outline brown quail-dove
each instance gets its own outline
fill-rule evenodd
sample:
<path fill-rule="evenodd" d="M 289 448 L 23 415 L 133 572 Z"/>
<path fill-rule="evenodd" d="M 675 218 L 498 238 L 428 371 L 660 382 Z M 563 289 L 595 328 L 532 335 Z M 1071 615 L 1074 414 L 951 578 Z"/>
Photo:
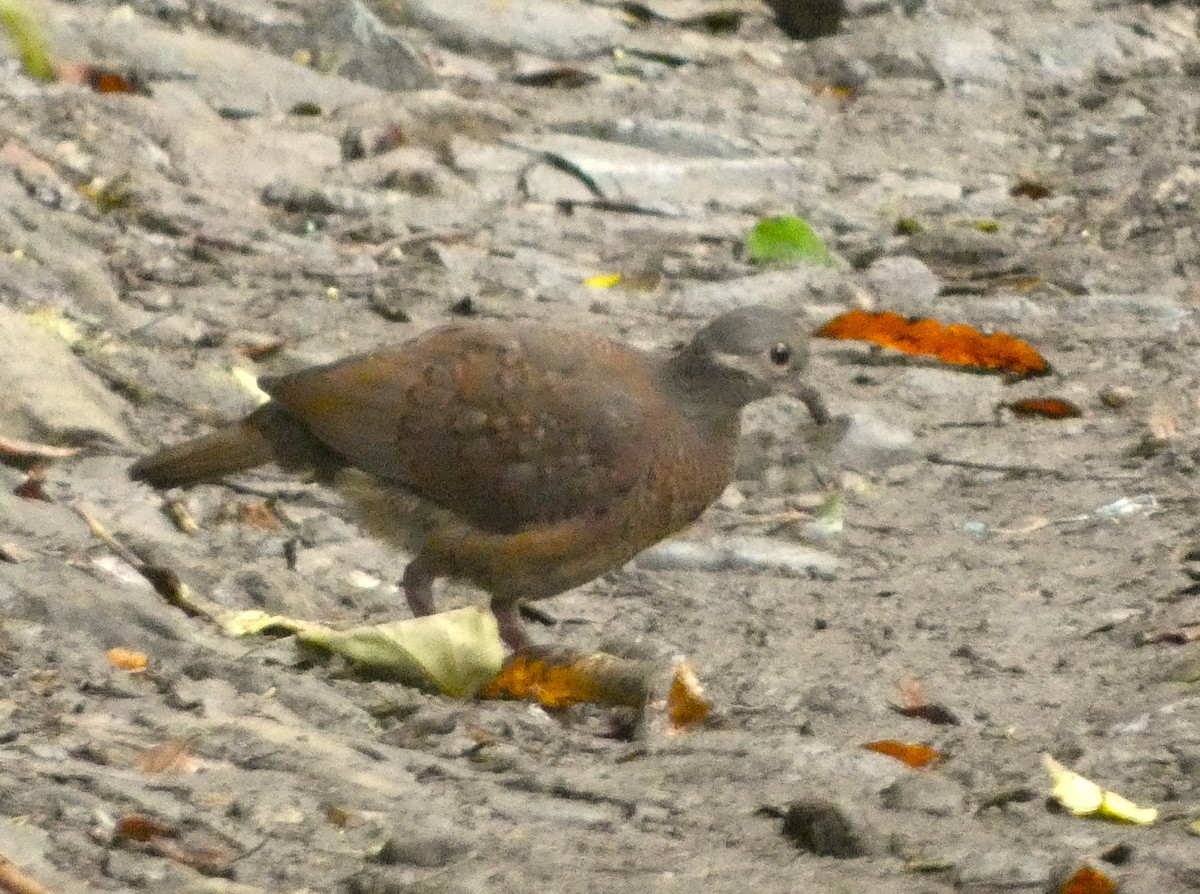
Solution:
<path fill-rule="evenodd" d="M 502 638 L 515 650 L 529 644 L 517 610 L 521 601 L 550 597 L 594 579 L 692 523 L 732 480 L 742 407 L 777 393 L 798 397 L 821 424 L 830 418 L 818 394 L 803 378 L 809 356 L 806 331 L 793 316 L 762 307 L 746 307 L 722 314 L 674 353 L 650 354 L 597 335 L 523 322 L 461 322 L 434 328 L 405 343 L 260 382 L 272 399 L 243 419 L 197 439 L 143 457 L 129 470 L 132 477 L 162 488 L 207 482 L 272 461 L 330 479 L 349 471 L 373 483 L 357 499 L 366 527 L 413 550 L 402 581 L 411 610 L 419 616 L 434 612 L 432 584 L 440 576 L 466 579 L 489 593 Z"/>

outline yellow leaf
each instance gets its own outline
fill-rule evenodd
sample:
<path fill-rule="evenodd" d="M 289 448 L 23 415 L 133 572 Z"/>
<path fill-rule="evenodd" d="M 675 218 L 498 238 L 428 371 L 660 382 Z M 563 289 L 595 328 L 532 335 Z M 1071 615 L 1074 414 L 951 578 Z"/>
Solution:
<path fill-rule="evenodd" d="M 611 288 L 621 282 L 622 278 L 622 274 L 618 273 L 611 273 L 609 274 L 600 274 L 584 280 L 585 285 L 593 288 L 606 289 Z"/>
<path fill-rule="evenodd" d="M 243 367 L 235 367 L 231 370 L 231 374 L 236 384 L 253 397 L 260 403 L 265 403 L 270 399 L 270 395 L 259 388 L 256 375 Z"/>
<path fill-rule="evenodd" d="M 236 637 L 242 637 L 269 633 L 282 634 L 295 634 L 319 626 L 302 620 L 288 618 L 280 615 L 272 615 L 260 610 L 252 609 L 232 612 L 221 618 L 221 624 L 227 634 Z"/>
<path fill-rule="evenodd" d="M 1103 789 L 1095 783 L 1072 771 L 1047 754 L 1043 758 L 1043 763 L 1054 784 L 1051 796 L 1066 809 L 1076 816 L 1091 816 L 1121 822 L 1143 825 L 1152 823 L 1157 817 L 1157 810 L 1153 808 L 1141 808 L 1120 795 Z"/>
<path fill-rule="evenodd" d="M 306 645 L 339 654 L 363 669 L 386 675 L 416 686 L 432 686 L 444 694 L 468 699 L 498 673 L 503 663 L 504 651 L 494 616 L 490 611 L 473 606 L 418 618 L 336 632 L 313 624 L 297 631 L 297 639 Z"/>

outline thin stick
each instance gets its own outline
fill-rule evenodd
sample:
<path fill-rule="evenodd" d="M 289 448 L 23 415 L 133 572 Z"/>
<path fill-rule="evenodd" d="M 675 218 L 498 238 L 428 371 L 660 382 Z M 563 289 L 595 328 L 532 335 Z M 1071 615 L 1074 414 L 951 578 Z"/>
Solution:
<path fill-rule="evenodd" d="M 0 855 L 0 890 L 13 894 L 54 894 L 51 890 L 42 885 L 29 876 L 4 856 Z"/>

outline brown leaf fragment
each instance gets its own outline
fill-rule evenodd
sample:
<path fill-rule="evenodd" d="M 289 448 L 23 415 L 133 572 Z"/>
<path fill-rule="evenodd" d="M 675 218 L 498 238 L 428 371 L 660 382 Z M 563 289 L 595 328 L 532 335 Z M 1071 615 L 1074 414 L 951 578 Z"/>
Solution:
<path fill-rule="evenodd" d="M 513 79 L 516 84 L 523 86 L 571 89 L 583 87 L 598 80 L 598 75 L 578 67 L 567 65 L 559 65 L 540 68 L 516 74 Z"/>
<path fill-rule="evenodd" d="M 282 339 L 249 345 L 244 346 L 238 350 L 240 354 L 250 360 L 257 362 L 267 359 L 275 355 L 288 343 Z"/>
<path fill-rule="evenodd" d="M 1077 405 L 1070 401 L 1061 398 L 1039 397 L 1033 397 L 1006 403 L 1000 405 L 1017 415 L 1028 417 L 1038 417 L 1057 420 L 1083 417 L 1083 412 Z"/>
<path fill-rule="evenodd" d="M 125 816 L 118 821 L 112 835 L 112 843 L 117 844 L 128 842 L 146 842 L 156 838 L 168 838 L 175 837 L 177 833 L 173 827 L 149 815 L 140 813 L 133 813 Z"/>
<path fill-rule="evenodd" d="M 149 87 L 140 75 L 132 71 L 120 71 L 90 64 L 70 63 L 60 63 L 56 67 L 59 80 L 64 83 L 86 86 L 99 94 L 135 94 L 150 95 Z"/>
<path fill-rule="evenodd" d="M 905 677 L 896 682 L 900 693 L 900 704 L 892 708 L 904 716 L 918 718 L 935 725 L 958 725 L 959 721 L 954 713 L 942 705 L 930 703 L 926 697 L 921 683 L 917 679 Z"/>
<path fill-rule="evenodd" d="M 283 524 L 268 502 L 250 502 L 242 504 L 239 508 L 238 519 L 241 524 L 264 531 L 280 530 Z"/>
<path fill-rule="evenodd" d="M 159 839 L 154 839 L 146 843 L 145 849 L 151 853 L 170 859 L 182 865 L 187 866 L 207 877 L 234 878 L 235 855 L 225 848 L 213 846 L 195 846 L 183 845 L 174 841 Z"/>
<path fill-rule="evenodd" d="M 13 489 L 13 494 L 22 499 L 33 501 L 52 502 L 44 489 L 44 482 L 47 471 L 47 466 L 40 462 L 29 469 L 24 480 Z"/>
<path fill-rule="evenodd" d="M 1053 187 L 1046 181 L 1031 177 L 1020 177 L 1010 189 L 1010 196 L 1017 198 L 1027 198 L 1033 200 L 1040 200 L 1050 197 L 1053 193 Z"/>
<path fill-rule="evenodd" d="M 185 739 L 173 739 L 148 749 L 140 754 L 135 761 L 137 768 L 148 773 L 183 772 L 191 770 L 194 765 L 190 753 L 190 742 Z"/>

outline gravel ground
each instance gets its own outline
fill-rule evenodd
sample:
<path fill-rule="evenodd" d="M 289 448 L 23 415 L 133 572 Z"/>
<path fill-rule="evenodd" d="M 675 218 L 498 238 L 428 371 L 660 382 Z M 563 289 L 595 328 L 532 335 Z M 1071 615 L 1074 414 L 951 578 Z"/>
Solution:
<path fill-rule="evenodd" d="M 391 4 L 138 0 L 130 4 L 39 3 L 57 58 L 136 71 L 145 92 L 116 95 L 26 79 L 12 55 L 0 56 L 0 437 L 84 449 L 48 463 L 39 500 L 19 496 L 29 457 L 6 457 L 0 481 L 0 853 L 54 892 L 147 890 L 176 892 L 1053 891 L 1083 865 L 1098 868 L 1129 894 L 1200 890 L 1194 823 L 1200 813 L 1199 573 L 1200 347 L 1200 49 L 1195 5 L 1114 0 L 849 0 L 837 34 L 802 41 L 791 13 L 748 0 L 652 0 L 639 4 L 550 0 L 413 0 Z M 169 605 L 75 511 L 82 506 L 122 543 L 226 608 L 263 608 L 347 626 L 407 616 L 396 583 L 405 558 L 362 535 L 337 494 L 266 469 L 184 495 L 200 530 L 186 535 L 163 513 L 163 496 L 126 479 L 131 457 L 252 407 L 244 379 L 396 341 L 456 315 L 533 319 L 608 333 L 644 347 L 668 347 L 724 308 L 750 302 L 785 308 L 817 325 L 851 306 L 884 309 L 1009 332 L 1034 344 L 1053 363 L 1054 376 L 1015 383 L 845 342 L 814 341 L 813 379 L 846 426 L 831 454 L 797 405 L 781 400 L 749 411 L 738 483 L 687 535 L 707 544 L 749 534 L 796 547 L 803 527 L 788 510 L 819 490 L 813 468 L 845 487 L 845 533 L 819 547 L 837 570 L 814 578 L 750 570 L 712 572 L 643 561 L 542 605 L 559 623 L 532 631 L 540 642 L 634 650 L 660 668 L 689 655 L 717 708 L 711 726 L 669 737 L 653 719 L 636 736 L 615 735 L 612 711 L 453 700 L 355 676 L 282 640 L 237 640 Z M 787 212 L 808 219 L 839 257 L 834 268 L 762 268 L 745 260 L 744 235 L 760 217 Z M 1160 815 L 1146 828 L 1075 817 L 1049 806 L 1044 752 Z M 860 746 L 883 738 L 933 745 L 946 759 L 919 772 Z M 959 721 L 941 726 L 893 710 L 908 677 Z M 1021 419 L 1001 405 L 1047 394 L 1076 402 L 1081 419 Z M 170 826 L 179 837 L 114 845 L 113 825 L 137 813 Z M 149 655 L 146 673 L 117 670 L 105 656 L 115 646 Z M 467 604 L 479 596 L 452 583 L 441 604 Z M 626 285 L 598 290 L 585 280 L 615 271 Z"/>

